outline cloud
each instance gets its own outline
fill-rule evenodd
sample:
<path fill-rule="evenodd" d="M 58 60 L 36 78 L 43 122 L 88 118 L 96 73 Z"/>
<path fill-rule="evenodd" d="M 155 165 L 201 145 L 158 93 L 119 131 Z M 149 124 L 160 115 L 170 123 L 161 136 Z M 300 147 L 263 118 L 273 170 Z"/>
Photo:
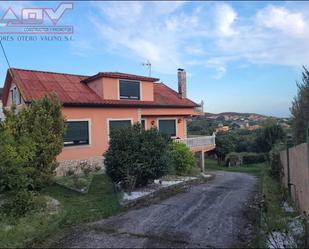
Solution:
<path fill-rule="evenodd" d="M 231 36 L 235 34 L 236 34 L 236 32 L 233 28 L 233 24 L 235 21 L 237 17 L 237 15 L 233 8 L 227 4 L 223 4 L 225 3 L 217 5 L 215 12 L 215 18 L 217 27 L 218 35 L 221 36 Z"/>
<path fill-rule="evenodd" d="M 302 13 L 296 12 L 291 12 L 287 9 L 280 7 L 268 6 L 268 7 L 262 10 L 257 13 L 257 20 L 259 24 L 268 28 L 271 28 L 279 30 L 285 33 L 295 35 L 293 34 L 299 35 L 303 34 L 306 26 Z"/>
<path fill-rule="evenodd" d="M 208 2 L 196 4 L 184 2 L 103 2 L 93 4 L 93 14 L 89 19 L 94 29 L 91 36 L 97 40 L 96 47 L 107 49 L 109 53 L 116 53 L 120 56 L 129 57 L 136 62 L 150 60 L 154 71 L 174 74 L 177 67 L 191 68 L 199 66 L 213 69 L 213 77 L 218 79 L 224 76 L 231 62 L 239 62 L 243 65 L 248 64 L 270 64 L 296 66 L 309 63 L 309 35 L 308 28 L 309 12 L 296 6 L 292 9 L 284 4 L 270 5 L 255 10 L 246 16 L 228 3 L 214 3 Z M 91 49 L 81 41 L 76 47 L 81 50 Z"/>

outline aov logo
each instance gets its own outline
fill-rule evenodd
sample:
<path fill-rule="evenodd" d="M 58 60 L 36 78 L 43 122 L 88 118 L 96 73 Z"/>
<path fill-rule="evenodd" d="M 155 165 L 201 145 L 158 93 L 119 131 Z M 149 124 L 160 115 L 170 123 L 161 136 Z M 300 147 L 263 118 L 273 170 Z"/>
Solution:
<path fill-rule="evenodd" d="M 57 26 L 57 24 L 67 10 L 73 9 L 73 2 L 61 2 L 57 8 L 25 8 L 21 9 L 21 14 L 18 16 L 12 7 L 8 8 L 0 20 L 1 25 L 0 29 L 0 33 L 21 34 L 19 33 L 27 34 L 31 33 L 32 34 L 73 34 L 73 27 L 67 25 L 61 26 Z"/>

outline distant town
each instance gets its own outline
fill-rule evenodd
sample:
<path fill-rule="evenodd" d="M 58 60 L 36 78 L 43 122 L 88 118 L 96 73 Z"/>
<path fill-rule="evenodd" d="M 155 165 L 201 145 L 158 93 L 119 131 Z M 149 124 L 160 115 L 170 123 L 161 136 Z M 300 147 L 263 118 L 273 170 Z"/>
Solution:
<path fill-rule="evenodd" d="M 283 129 L 288 131 L 290 128 L 290 118 L 281 118 L 253 113 L 224 112 L 216 114 L 210 113 L 205 112 L 204 115 L 194 118 L 188 125 L 189 132 L 191 135 L 198 134 L 200 130 L 201 134 L 210 133 L 228 132 L 232 130 L 243 130 L 254 131 L 260 129 L 267 120 L 276 120 L 278 124 L 282 126 Z"/>

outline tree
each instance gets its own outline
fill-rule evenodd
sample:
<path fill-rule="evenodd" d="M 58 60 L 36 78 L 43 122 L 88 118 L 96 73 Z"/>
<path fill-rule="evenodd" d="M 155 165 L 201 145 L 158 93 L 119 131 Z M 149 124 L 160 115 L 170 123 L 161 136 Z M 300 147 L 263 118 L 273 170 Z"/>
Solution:
<path fill-rule="evenodd" d="M 295 96 L 291 106 L 290 110 L 292 117 L 292 130 L 294 139 L 296 144 L 302 143 L 306 141 L 306 131 L 309 124 L 309 72 L 306 67 L 303 67 L 302 77 L 302 81 L 301 83 L 297 82 L 297 86 L 298 90 L 297 96 Z"/>
<path fill-rule="evenodd" d="M 231 152 L 234 152 L 236 148 L 236 141 L 235 136 L 231 133 L 226 134 L 222 133 L 218 133 L 216 137 L 216 149 L 215 149 L 218 160 L 218 162 L 224 161 L 226 155 Z"/>
<path fill-rule="evenodd" d="M 275 143 L 280 142 L 285 140 L 285 133 L 282 127 L 278 124 L 270 124 L 261 129 L 257 131 L 257 135 L 256 142 L 258 152 L 269 152 L 272 148 L 272 147 Z"/>
<path fill-rule="evenodd" d="M 31 185 L 33 189 L 38 189 L 48 182 L 53 174 L 55 167 L 57 166 L 56 157 L 61 151 L 63 147 L 63 140 L 65 128 L 64 122 L 64 118 L 61 111 L 61 104 L 56 95 L 50 94 L 37 101 L 33 101 L 29 107 L 21 109 L 18 113 L 14 108 L 10 111 L 6 112 L 6 118 L 3 124 L 2 131 L 2 136 L 5 137 L 8 145 L 4 144 L 0 144 L 1 148 L 6 148 L 8 151 L 6 160 L 12 161 L 19 170 L 27 168 L 27 175 L 31 181 Z M 13 156 L 19 158 L 18 161 L 13 160 Z"/>

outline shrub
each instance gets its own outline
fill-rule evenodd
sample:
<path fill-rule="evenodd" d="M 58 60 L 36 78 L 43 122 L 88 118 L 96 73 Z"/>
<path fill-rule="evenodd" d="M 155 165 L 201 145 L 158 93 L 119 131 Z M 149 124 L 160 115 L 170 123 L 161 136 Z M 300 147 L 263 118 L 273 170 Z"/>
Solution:
<path fill-rule="evenodd" d="M 242 155 L 241 157 L 240 153 L 232 152 L 228 154 L 225 158 L 225 165 L 228 166 L 233 166 L 242 165 Z"/>
<path fill-rule="evenodd" d="M 258 154 L 256 153 L 246 153 L 244 154 L 243 155 L 243 163 L 246 164 L 250 164 L 261 163 L 266 161 L 266 155 L 263 153 Z"/>
<path fill-rule="evenodd" d="M 115 183 L 121 183 L 124 188 L 127 184 L 126 181 L 132 182 L 132 177 L 136 177 L 134 187 L 139 186 L 143 186 L 147 184 L 149 180 L 153 180 L 164 175 L 168 171 L 167 154 L 167 149 L 168 143 L 159 133 L 156 129 L 144 130 L 139 124 L 135 124 L 133 127 L 116 129 L 111 132 L 110 139 L 109 148 L 105 154 L 104 153 L 105 159 L 106 173 L 110 176 Z"/>
<path fill-rule="evenodd" d="M 44 208 L 46 204 L 45 200 L 37 196 L 34 192 L 26 191 L 20 191 L 15 194 L 13 198 L 9 199 L 1 208 L 2 212 L 6 215 L 16 218 L 24 216 L 26 214 L 31 211 L 41 209 L 39 208 Z"/>
<path fill-rule="evenodd" d="M 247 152 L 243 152 L 239 153 L 233 152 L 227 155 L 225 159 L 225 162 L 227 166 L 235 166 L 245 164 L 252 164 L 265 162 L 266 160 L 267 159 L 265 154 L 263 153 L 257 154 L 259 153 Z"/>
<path fill-rule="evenodd" d="M 282 175 L 282 166 L 280 158 L 280 152 L 285 149 L 285 148 L 284 144 L 280 143 L 278 143 L 273 146 L 271 152 L 270 150 L 269 155 L 270 171 L 270 175 L 274 178 L 278 180 L 279 180 Z"/>
<path fill-rule="evenodd" d="M 6 113 L 6 118 L 3 124 L 2 132 L 9 142 L 8 146 L 2 144 L 1 146 L 5 148 L 9 153 L 4 157 L 6 161 L 10 161 L 13 165 L 15 159 L 16 169 L 18 172 L 27 169 L 27 177 L 32 180 L 31 184 L 33 189 L 38 189 L 50 181 L 57 163 L 56 162 L 56 156 L 61 152 L 63 145 L 63 139 L 65 127 L 64 124 L 64 119 L 61 110 L 61 104 L 55 95 L 52 94 L 36 101 L 33 101 L 30 106 L 16 113 L 14 108 L 10 111 Z M 13 185 L 8 183 L 6 187 L 13 188 L 8 185 Z M 4 176 L 3 177 L 8 179 L 8 177 Z"/>
<path fill-rule="evenodd" d="M 169 150 L 170 162 L 172 171 L 179 175 L 187 174 L 191 172 L 192 170 L 196 165 L 196 160 L 194 155 L 186 145 L 181 143 L 173 143 L 169 144 Z"/>

